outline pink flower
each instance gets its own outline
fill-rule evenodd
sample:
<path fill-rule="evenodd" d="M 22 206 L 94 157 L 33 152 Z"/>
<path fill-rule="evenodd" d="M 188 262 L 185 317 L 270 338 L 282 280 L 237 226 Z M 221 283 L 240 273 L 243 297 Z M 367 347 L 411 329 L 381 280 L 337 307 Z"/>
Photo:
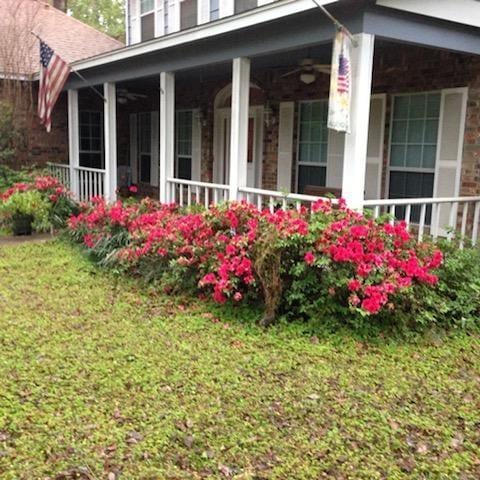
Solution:
<path fill-rule="evenodd" d="M 354 292 L 358 291 L 361 287 L 361 285 L 360 281 L 356 279 L 353 279 L 349 281 L 348 285 L 348 289 L 353 292 Z"/>
<path fill-rule="evenodd" d="M 135 185 L 130 185 L 128 188 L 129 192 L 133 193 L 137 193 L 138 191 L 138 187 Z"/>
<path fill-rule="evenodd" d="M 236 292 L 233 297 L 233 299 L 237 302 L 241 301 L 243 297 L 242 293 L 240 292 Z"/>
<path fill-rule="evenodd" d="M 304 256 L 304 260 L 307 265 L 312 265 L 315 261 L 316 258 L 314 254 L 310 251 L 308 251 Z"/>

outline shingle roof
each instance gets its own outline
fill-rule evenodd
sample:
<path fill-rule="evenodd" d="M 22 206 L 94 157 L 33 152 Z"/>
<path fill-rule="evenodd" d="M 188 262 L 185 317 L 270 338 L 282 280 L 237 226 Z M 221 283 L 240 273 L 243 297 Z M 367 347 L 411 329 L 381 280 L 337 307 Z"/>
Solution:
<path fill-rule="evenodd" d="M 123 47 L 123 43 L 91 27 L 53 7 L 42 0 L 0 0 L 0 74 L 13 74 L 21 76 L 31 75 L 39 71 L 39 40 L 32 35 L 32 31 L 38 35 L 59 55 L 69 63 L 80 60 Z"/>

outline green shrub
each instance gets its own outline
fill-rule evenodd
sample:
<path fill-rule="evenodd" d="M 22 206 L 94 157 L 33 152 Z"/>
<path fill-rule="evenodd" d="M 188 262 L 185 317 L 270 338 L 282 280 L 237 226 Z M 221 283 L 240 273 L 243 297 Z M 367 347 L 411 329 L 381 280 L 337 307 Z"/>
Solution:
<path fill-rule="evenodd" d="M 480 329 L 480 250 L 476 248 L 467 248 L 461 251 L 455 243 L 442 245 L 445 257 L 443 267 L 438 271 L 439 281 L 435 288 L 424 288 L 411 292 L 398 315 L 414 318 L 417 323 L 423 326 L 432 325 L 441 328 L 457 328 L 466 329 L 471 331 Z"/>
<path fill-rule="evenodd" d="M 26 182 L 30 179 L 28 172 L 22 170 L 20 171 L 14 170 L 5 165 L 0 165 L 0 193 L 11 187 L 16 183 L 21 183 Z"/>
<path fill-rule="evenodd" d="M 50 203 L 39 191 L 33 190 L 19 191 L 12 194 L 7 199 L 0 203 L 0 217 L 4 226 L 8 229 L 11 229 L 13 220 L 16 216 L 28 216 L 32 218 L 32 223 L 34 230 L 39 232 L 46 231 L 50 228 Z"/>

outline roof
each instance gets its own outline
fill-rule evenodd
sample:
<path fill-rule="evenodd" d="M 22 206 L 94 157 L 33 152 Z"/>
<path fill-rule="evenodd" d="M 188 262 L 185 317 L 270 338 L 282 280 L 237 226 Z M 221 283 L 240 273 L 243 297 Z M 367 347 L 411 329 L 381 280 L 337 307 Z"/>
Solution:
<path fill-rule="evenodd" d="M 39 41 L 31 32 L 37 33 L 61 58 L 70 63 L 85 59 L 123 47 L 123 43 L 91 27 L 55 8 L 42 0 L 0 0 L 0 7 L 0 70 L 0 74 L 6 74 L 27 77 L 39 71 Z"/>

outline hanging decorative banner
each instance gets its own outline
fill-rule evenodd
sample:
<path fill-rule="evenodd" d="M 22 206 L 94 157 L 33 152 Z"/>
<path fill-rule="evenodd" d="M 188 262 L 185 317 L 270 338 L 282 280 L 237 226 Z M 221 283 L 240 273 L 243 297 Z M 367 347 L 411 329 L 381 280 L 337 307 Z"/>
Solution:
<path fill-rule="evenodd" d="M 341 28 L 337 30 L 333 44 L 329 103 L 328 122 L 328 128 L 342 132 L 350 133 L 350 117 L 351 95 L 351 53 L 352 43 L 350 38 L 344 30 Z"/>

